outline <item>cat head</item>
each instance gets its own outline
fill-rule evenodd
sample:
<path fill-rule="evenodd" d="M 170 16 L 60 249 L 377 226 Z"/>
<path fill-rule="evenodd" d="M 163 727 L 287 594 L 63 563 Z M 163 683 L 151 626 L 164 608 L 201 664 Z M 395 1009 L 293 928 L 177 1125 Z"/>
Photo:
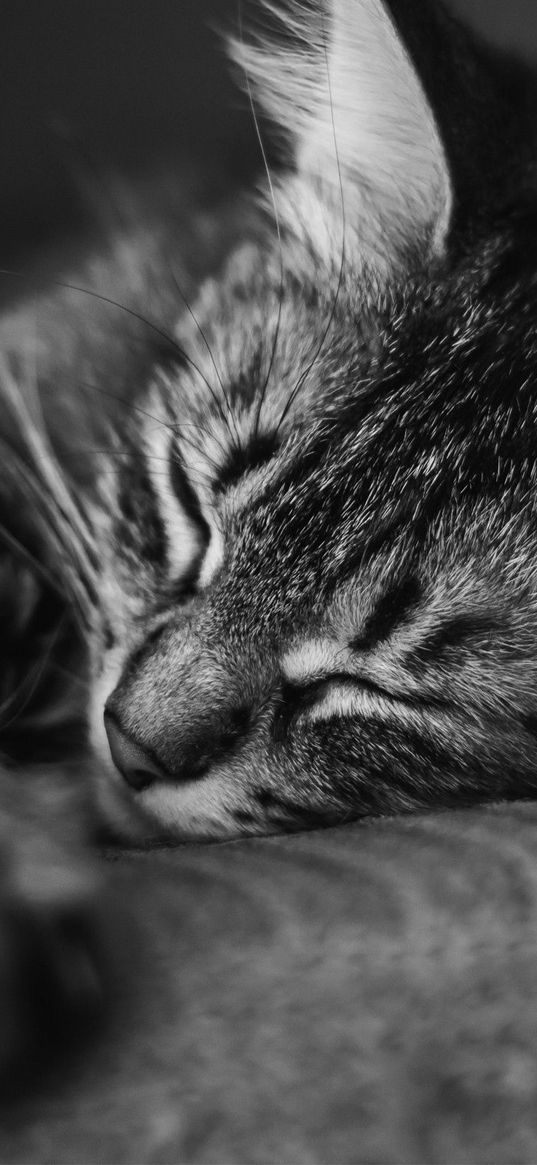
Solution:
<path fill-rule="evenodd" d="M 516 458 L 514 415 L 507 402 L 506 386 L 527 376 L 528 327 L 493 287 L 508 243 L 486 241 L 455 266 L 448 252 L 454 186 L 435 117 L 391 14 L 378 0 L 334 0 L 332 7 L 292 5 L 281 42 L 235 48 L 257 100 L 293 136 L 295 168 L 270 184 L 269 215 L 260 214 L 258 236 L 234 253 L 221 280 L 206 284 L 178 330 L 178 359 L 159 369 L 130 424 L 116 435 L 116 458 L 102 463 L 99 504 L 93 517 L 101 559 L 100 603 L 92 641 L 92 739 L 101 764 L 99 799 L 106 818 L 126 835 L 141 838 L 216 837 L 325 823 L 350 816 L 498 795 L 534 765 L 532 638 L 533 566 L 527 551 L 530 462 L 516 471 L 498 448 L 501 440 Z"/>

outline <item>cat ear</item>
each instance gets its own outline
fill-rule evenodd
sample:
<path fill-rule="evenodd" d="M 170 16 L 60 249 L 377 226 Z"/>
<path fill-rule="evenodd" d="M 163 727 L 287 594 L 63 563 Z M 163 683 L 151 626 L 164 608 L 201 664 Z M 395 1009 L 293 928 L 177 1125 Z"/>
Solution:
<path fill-rule="evenodd" d="M 270 13 L 277 14 L 286 34 L 283 41 L 235 47 L 256 96 L 271 118 L 293 136 L 298 173 L 279 189 L 280 214 L 301 235 L 306 231 L 316 251 L 334 250 L 338 232 L 334 228 L 334 216 L 344 221 L 346 244 L 376 268 L 390 266 L 416 249 L 431 255 L 441 253 L 448 229 L 452 199 L 448 167 L 435 120 L 418 76 L 388 12 L 380 0 L 325 0 L 310 0 L 307 4 L 293 0 L 290 10 L 276 9 L 269 0 Z M 330 211 L 331 225 L 327 225 L 326 209 Z"/>

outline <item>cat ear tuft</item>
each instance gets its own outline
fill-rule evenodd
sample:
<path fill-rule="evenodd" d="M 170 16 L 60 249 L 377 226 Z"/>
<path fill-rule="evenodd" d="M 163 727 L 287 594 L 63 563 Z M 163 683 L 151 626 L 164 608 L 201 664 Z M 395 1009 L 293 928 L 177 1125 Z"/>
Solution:
<path fill-rule="evenodd" d="M 338 236 L 337 219 L 344 221 L 346 249 L 380 272 L 404 262 L 407 255 L 416 251 L 431 257 L 442 252 L 448 228 L 452 198 L 448 167 L 435 119 L 413 65 L 388 12 L 380 0 L 324 0 L 292 0 L 290 8 L 280 9 L 267 0 L 266 6 L 282 25 L 282 40 L 232 45 L 233 55 L 243 67 L 255 97 L 277 125 L 292 133 L 298 172 L 278 188 L 279 208 L 286 224 L 302 235 L 306 232 L 317 251 L 334 250 Z"/>

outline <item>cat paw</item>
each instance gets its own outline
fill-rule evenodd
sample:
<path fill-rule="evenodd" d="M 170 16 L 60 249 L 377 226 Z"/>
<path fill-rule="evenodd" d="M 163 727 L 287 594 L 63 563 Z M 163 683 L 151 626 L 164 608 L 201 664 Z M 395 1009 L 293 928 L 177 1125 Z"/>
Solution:
<path fill-rule="evenodd" d="M 99 1019 L 104 1003 L 104 965 L 96 880 L 91 870 L 45 847 L 39 852 L 21 853 L 18 845 L 12 854 L 2 846 L 0 864 L 0 1092 L 22 1076 L 29 1077 L 56 1058 L 58 1054 L 91 1031 Z"/>

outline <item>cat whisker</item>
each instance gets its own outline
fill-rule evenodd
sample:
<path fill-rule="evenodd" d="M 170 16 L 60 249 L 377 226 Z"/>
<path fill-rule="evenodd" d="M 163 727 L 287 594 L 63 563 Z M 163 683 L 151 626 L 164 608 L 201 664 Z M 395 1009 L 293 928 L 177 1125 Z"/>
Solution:
<path fill-rule="evenodd" d="M 197 432 L 205 433 L 210 440 L 214 440 L 220 449 L 224 457 L 229 452 L 215 434 L 200 422 L 195 424 L 193 423 L 181 422 L 180 433 L 176 423 L 167 422 L 136 403 L 108 390 L 87 382 L 77 381 L 78 386 L 83 389 L 96 392 L 122 404 L 127 408 L 153 421 L 159 426 L 165 429 L 174 437 L 181 436 L 184 428 L 193 428 Z M 197 452 L 203 453 L 201 446 L 193 445 Z M 219 467 L 215 463 L 215 468 Z"/>
<path fill-rule="evenodd" d="M 24 676 L 20 685 L 4 704 L 0 706 L 0 715 L 19 698 L 21 692 L 30 680 L 30 687 L 22 703 L 8 720 L 0 724 L 0 731 L 5 732 L 22 714 L 30 702 L 39 684 L 67 621 L 67 613 L 63 613 L 53 632 L 48 638 L 48 642 L 41 657 L 30 671 Z"/>
<path fill-rule="evenodd" d="M 33 476 L 28 467 L 1 438 L 0 442 L 7 450 L 4 466 L 12 476 L 17 490 L 24 493 L 32 509 L 33 520 L 41 527 L 40 534 L 49 550 L 53 550 L 57 560 L 58 578 L 45 567 L 4 527 L 0 527 L 0 538 L 17 557 L 21 558 L 59 595 L 65 599 L 68 593 L 75 603 L 77 612 L 87 618 L 93 610 L 98 574 L 87 554 L 88 546 L 84 546 L 73 537 L 76 533 L 69 521 L 56 504 L 55 495 L 50 496 L 45 484 Z M 62 581 L 61 586 L 58 580 L 61 575 Z"/>
<path fill-rule="evenodd" d="M 23 462 L 15 463 L 12 470 L 16 471 L 17 489 L 23 489 L 32 508 L 33 516 L 40 518 L 45 527 L 41 532 L 46 541 L 58 554 L 58 572 L 64 573 L 69 562 L 74 569 L 68 573 L 71 580 L 71 595 L 80 602 L 84 593 L 88 597 L 95 594 L 98 575 L 91 556 L 88 556 L 88 546 L 77 540 L 75 531 L 68 518 L 58 510 L 54 498 L 43 492 L 42 483 L 34 480 Z M 87 607 L 84 599 L 82 606 Z"/>
<path fill-rule="evenodd" d="M 59 580 L 55 578 L 39 560 L 2 524 L 0 524 L 0 540 L 4 545 L 18 560 L 22 562 L 51 589 L 51 591 L 61 597 L 64 597 L 64 591 L 60 586 Z"/>
<path fill-rule="evenodd" d="M 175 338 L 153 321 L 144 316 L 135 309 L 118 301 L 113 298 L 76 284 L 59 280 L 51 280 L 52 285 L 87 296 L 122 311 L 152 331 L 168 344 L 175 353 L 179 361 L 186 364 L 197 373 L 209 392 L 218 410 L 222 420 L 229 432 L 231 441 L 235 440 L 231 427 L 229 417 L 225 412 L 214 389 L 197 364 L 178 343 Z M 0 268 L 0 275 L 24 280 L 29 278 L 24 273 L 6 268 Z"/>
<path fill-rule="evenodd" d="M 216 474 L 218 474 L 221 468 L 221 463 L 217 462 L 206 450 L 192 439 L 182 434 L 182 431 L 179 435 L 181 441 L 186 443 L 208 463 Z M 174 463 L 180 466 L 183 471 L 185 470 L 179 458 L 174 458 Z M 191 469 L 189 467 L 189 477 L 191 473 Z M 224 456 L 226 451 L 222 450 Z"/>
<path fill-rule="evenodd" d="M 189 481 L 198 488 L 202 489 L 207 486 L 207 478 L 201 473 L 193 473 L 189 468 L 188 476 Z M 173 486 L 168 483 L 168 489 L 169 495 L 172 499 L 177 500 Z M 161 474 L 157 472 L 156 476 L 161 476 L 164 478 L 169 475 L 163 473 Z M 179 465 L 182 470 L 184 469 L 180 462 L 175 462 L 175 464 Z"/>
<path fill-rule="evenodd" d="M 230 400 L 224 384 L 222 376 L 216 363 L 213 352 L 206 335 L 199 322 L 177 279 L 175 272 L 170 264 L 170 272 L 175 287 L 203 342 L 205 346 L 217 377 L 228 411 L 229 417 L 233 419 L 233 412 Z M 234 425 L 237 439 L 238 439 L 238 434 Z"/>
<path fill-rule="evenodd" d="M 206 456 L 204 449 L 200 444 L 196 445 L 191 438 L 184 435 L 184 429 L 193 429 L 201 434 L 204 434 L 209 441 L 213 441 L 217 446 L 221 453 L 223 458 L 228 457 L 229 449 L 225 447 L 214 432 L 201 422 L 191 423 L 181 421 L 180 425 L 176 426 L 175 433 L 177 438 L 188 443 L 202 455 Z M 213 461 L 213 465 L 215 469 L 219 468 L 218 464 Z"/>
<path fill-rule="evenodd" d="M 278 311 L 269 363 L 264 383 L 260 392 L 254 420 L 253 433 L 254 438 L 259 434 L 260 418 L 275 359 L 280 332 L 284 286 L 283 248 L 280 222 L 272 177 L 262 136 L 252 91 L 250 80 L 247 69 L 243 67 L 244 78 L 252 117 L 266 175 L 275 221 L 278 244 L 280 271 L 280 282 L 278 296 Z M 244 47 L 242 8 L 242 0 L 238 0 L 238 15 L 239 39 L 242 47 Z"/>
<path fill-rule="evenodd" d="M 345 203 L 341 163 L 337 140 L 330 70 L 330 63 L 328 58 L 327 41 L 324 12 L 321 7 L 320 14 L 323 33 L 323 50 L 325 58 L 332 132 L 338 179 L 340 197 L 342 234 L 340 263 L 336 288 L 328 320 L 317 348 L 312 359 L 300 376 L 283 410 L 276 429 L 276 434 L 285 420 L 302 387 L 307 380 L 312 370 L 320 357 L 333 322 L 342 286 L 346 256 L 345 252 L 346 238 L 346 220 Z"/>
<path fill-rule="evenodd" d="M 130 230 L 128 218 L 109 181 L 105 181 L 105 177 L 92 158 L 77 144 L 77 152 L 86 169 L 91 172 L 94 181 L 98 182 L 112 212 L 112 216 L 123 235 L 128 236 Z M 174 286 L 183 304 L 193 321 L 203 341 L 210 358 L 230 415 L 232 416 L 231 405 L 227 395 L 223 381 L 207 338 L 178 280 L 176 272 L 170 262 L 166 258 L 166 264 Z M 73 143 L 70 139 L 70 146 L 72 149 Z M 115 223 L 111 225 L 113 233 Z"/>
<path fill-rule="evenodd" d="M 19 429 L 32 460 L 41 470 L 42 480 L 63 515 L 68 516 L 83 545 L 90 549 L 92 544 L 87 525 L 81 517 L 79 510 L 74 506 L 72 496 L 65 480 L 64 474 L 51 447 L 39 404 L 37 404 L 38 414 L 37 421 L 32 417 L 20 386 L 11 373 L 4 359 L 0 355 L 0 377 L 3 395 L 19 425 Z"/>

